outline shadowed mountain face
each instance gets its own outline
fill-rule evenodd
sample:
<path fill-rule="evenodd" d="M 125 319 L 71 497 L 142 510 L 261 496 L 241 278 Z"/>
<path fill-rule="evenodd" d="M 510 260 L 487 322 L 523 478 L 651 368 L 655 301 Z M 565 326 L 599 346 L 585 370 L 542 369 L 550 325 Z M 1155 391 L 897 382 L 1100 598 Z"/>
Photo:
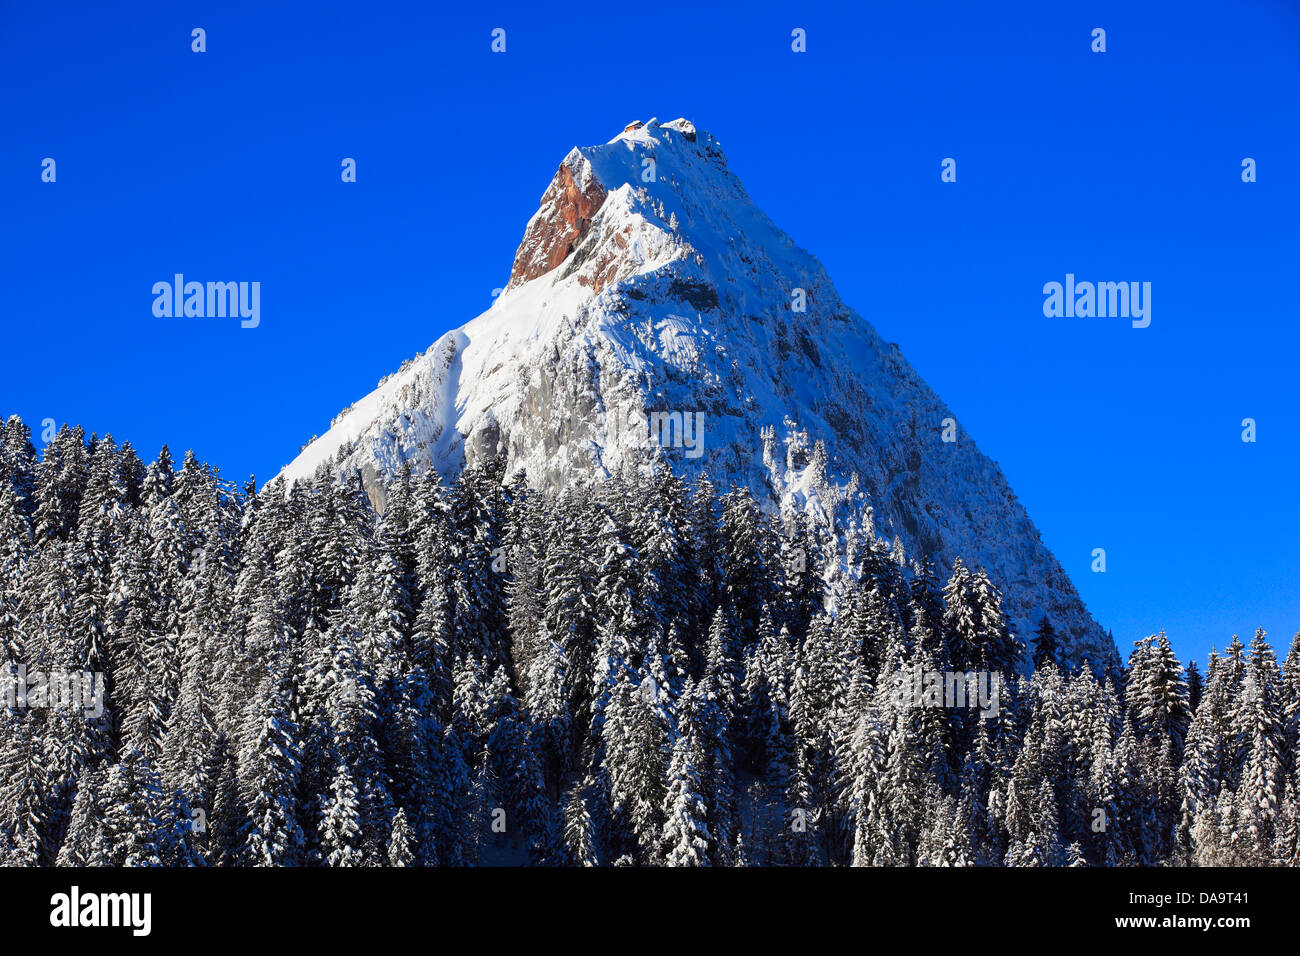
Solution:
<path fill-rule="evenodd" d="M 290 481 L 312 476 L 323 464 L 336 471 L 359 471 L 376 506 L 383 507 L 380 481 L 409 460 L 417 473 L 432 465 L 448 476 L 483 454 L 505 454 L 508 472 L 524 468 L 531 483 L 550 492 L 656 461 L 687 475 L 707 473 L 716 485 L 741 484 L 772 509 L 807 511 L 844 529 L 853 520 L 948 569 L 956 557 L 985 568 L 1004 593 L 1006 611 L 1026 644 L 1044 614 L 1060 633 L 1068 662 L 1112 660 L 1116 649 L 1096 625 L 999 470 L 892 344 L 843 303 L 817 259 L 793 243 L 752 203 L 715 139 L 683 119 L 663 124 L 634 122 L 606 145 L 574 149 L 565 157 L 526 228 L 507 287 L 488 311 L 444 336 L 346 412 L 281 473 Z"/>

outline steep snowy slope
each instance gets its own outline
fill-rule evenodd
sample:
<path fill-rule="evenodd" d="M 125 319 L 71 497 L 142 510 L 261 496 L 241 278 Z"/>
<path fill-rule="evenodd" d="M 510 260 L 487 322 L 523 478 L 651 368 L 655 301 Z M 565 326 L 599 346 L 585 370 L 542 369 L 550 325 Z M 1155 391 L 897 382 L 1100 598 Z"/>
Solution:
<path fill-rule="evenodd" d="M 689 475 L 704 469 L 718 485 L 743 484 L 774 506 L 832 512 L 866 499 L 874 508 L 875 531 L 948 568 L 956 555 L 986 568 L 1005 593 L 1007 609 L 1024 640 L 1045 612 L 1063 636 L 1070 659 L 1108 660 L 1114 652 L 997 468 L 957 424 L 944 442 L 945 418 L 959 422 L 898 352 L 840 300 L 830 279 L 812 255 L 794 245 L 751 201 L 714 138 L 683 120 L 651 122 L 632 124 L 604 146 L 574 149 L 566 156 L 525 231 L 507 287 L 488 311 L 446 335 L 348 411 L 283 470 L 289 481 L 311 476 L 321 466 L 360 472 L 378 505 L 383 492 L 375 480 L 410 459 L 418 472 L 431 464 L 449 476 L 475 457 L 500 450 L 537 485 L 554 491 L 568 482 L 606 476 L 635 460 L 628 451 L 656 449 L 671 466 Z"/>

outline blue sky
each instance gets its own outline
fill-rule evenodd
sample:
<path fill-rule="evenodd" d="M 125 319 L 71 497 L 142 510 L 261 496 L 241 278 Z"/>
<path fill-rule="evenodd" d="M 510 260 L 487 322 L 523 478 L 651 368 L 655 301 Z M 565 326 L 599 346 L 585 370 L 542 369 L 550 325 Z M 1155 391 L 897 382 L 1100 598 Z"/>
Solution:
<path fill-rule="evenodd" d="M 1133 640 L 1164 627 L 1185 659 L 1264 625 L 1282 652 L 1300 623 L 1300 426 L 1296 412 L 1298 215 L 1300 208 L 1300 4 L 1287 0 L 1143 3 L 900 3 L 592 6 L 310 4 L 295 12 L 262 2 L 0 5 L 0 80 L 5 106 L 0 192 L 5 356 L 0 414 L 72 422 L 134 443 L 145 454 L 191 447 L 231 478 L 269 478 L 336 414 L 408 358 L 488 306 L 541 193 L 570 146 L 607 141 L 631 119 L 687 117 L 717 136 L 752 196 L 784 230 L 823 261 L 844 299 L 899 346 L 1005 474 L 1094 613 L 1126 654 Z M 261 327 L 243 331 L 236 320 L 154 318 L 150 287 L 179 271 L 194 279 L 261 281 Z M 1069 273 L 1091 280 L 1152 282 L 1152 326 L 1133 330 L 1125 320 L 1044 318 L 1042 286 Z M 357 158 L 358 183 L 340 183 L 342 157 Z M 958 182 L 939 182 L 942 158 L 957 159 Z M 1258 183 L 1241 183 L 1242 158 L 1258 161 Z M 207 53 L 191 53 L 191 28 L 207 30 Z M 790 51 L 792 28 L 807 30 L 807 54 Z M 1090 52 L 1092 28 L 1107 30 L 1107 52 Z M 489 51 L 494 27 L 506 29 L 507 53 Z M 1106 548 L 1107 572 L 1091 573 L 1092 549 Z M 1257 420 L 1258 442 L 1240 441 L 1244 417 Z M 41 183 L 43 158 L 57 160 L 57 182 Z"/>

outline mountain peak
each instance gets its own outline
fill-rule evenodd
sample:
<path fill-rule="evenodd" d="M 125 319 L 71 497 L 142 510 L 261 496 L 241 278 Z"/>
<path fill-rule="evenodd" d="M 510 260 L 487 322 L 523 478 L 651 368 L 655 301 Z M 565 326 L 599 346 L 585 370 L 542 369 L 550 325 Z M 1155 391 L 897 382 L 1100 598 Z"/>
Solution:
<path fill-rule="evenodd" d="M 817 258 L 800 248 L 753 203 L 713 137 L 683 119 L 662 123 L 632 123 L 606 144 L 575 148 L 564 158 L 525 229 L 506 289 L 486 312 L 451 331 L 342 415 L 282 472 L 288 481 L 310 477 L 320 468 L 359 474 L 376 505 L 382 508 L 387 478 L 408 461 L 417 472 L 433 467 L 448 477 L 482 457 L 504 455 L 508 471 L 523 470 L 530 483 L 551 493 L 633 469 L 664 468 L 746 488 L 773 512 L 804 512 L 868 543 L 899 538 L 908 552 L 947 567 L 959 556 L 985 569 L 1006 594 L 1006 608 L 1020 635 L 1030 634 L 1045 614 L 1063 635 L 1069 660 L 1111 660 L 1115 653 L 1000 472 L 899 352 L 844 303 Z"/>
<path fill-rule="evenodd" d="M 660 125 L 656 117 L 644 122 L 634 121 L 626 125 L 621 133 L 614 137 L 609 143 L 630 139 L 643 142 L 653 141 L 655 132 L 659 130 L 671 130 L 682 135 L 689 142 L 696 142 L 698 135 L 696 128 L 692 122 L 684 118 L 679 118 Z"/>
<path fill-rule="evenodd" d="M 665 232 L 673 231 L 679 186 L 685 185 L 698 191 L 700 176 L 725 174 L 725 157 L 715 140 L 705 132 L 702 137 L 690 121 L 680 118 L 661 125 L 653 118 L 646 122 L 634 121 L 605 145 L 574 148 L 563 160 L 547 188 L 517 250 L 507 288 L 513 288 L 548 273 L 560 266 L 585 241 L 592 223 L 611 194 L 623 191 L 617 205 L 627 213 L 640 212 L 638 205 L 665 211 L 669 219 L 659 224 Z M 611 277 L 598 267 L 587 279 L 587 284 L 599 292 Z M 630 228 L 614 243 L 625 249 Z M 618 218 L 617 210 L 609 218 Z"/>

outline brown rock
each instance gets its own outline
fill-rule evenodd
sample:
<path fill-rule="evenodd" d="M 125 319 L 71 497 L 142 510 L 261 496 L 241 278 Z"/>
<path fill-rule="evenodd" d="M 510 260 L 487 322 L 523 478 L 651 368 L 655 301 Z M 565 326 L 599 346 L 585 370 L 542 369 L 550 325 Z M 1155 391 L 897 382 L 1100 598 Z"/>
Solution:
<path fill-rule="evenodd" d="M 514 287 L 549 272 L 564 262 L 580 242 L 606 197 L 606 190 L 593 176 L 588 178 L 585 188 L 580 188 L 574 177 L 572 168 L 567 161 L 562 164 L 543 197 L 538 215 L 529 224 L 515 258 L 508 287 Z"/>

